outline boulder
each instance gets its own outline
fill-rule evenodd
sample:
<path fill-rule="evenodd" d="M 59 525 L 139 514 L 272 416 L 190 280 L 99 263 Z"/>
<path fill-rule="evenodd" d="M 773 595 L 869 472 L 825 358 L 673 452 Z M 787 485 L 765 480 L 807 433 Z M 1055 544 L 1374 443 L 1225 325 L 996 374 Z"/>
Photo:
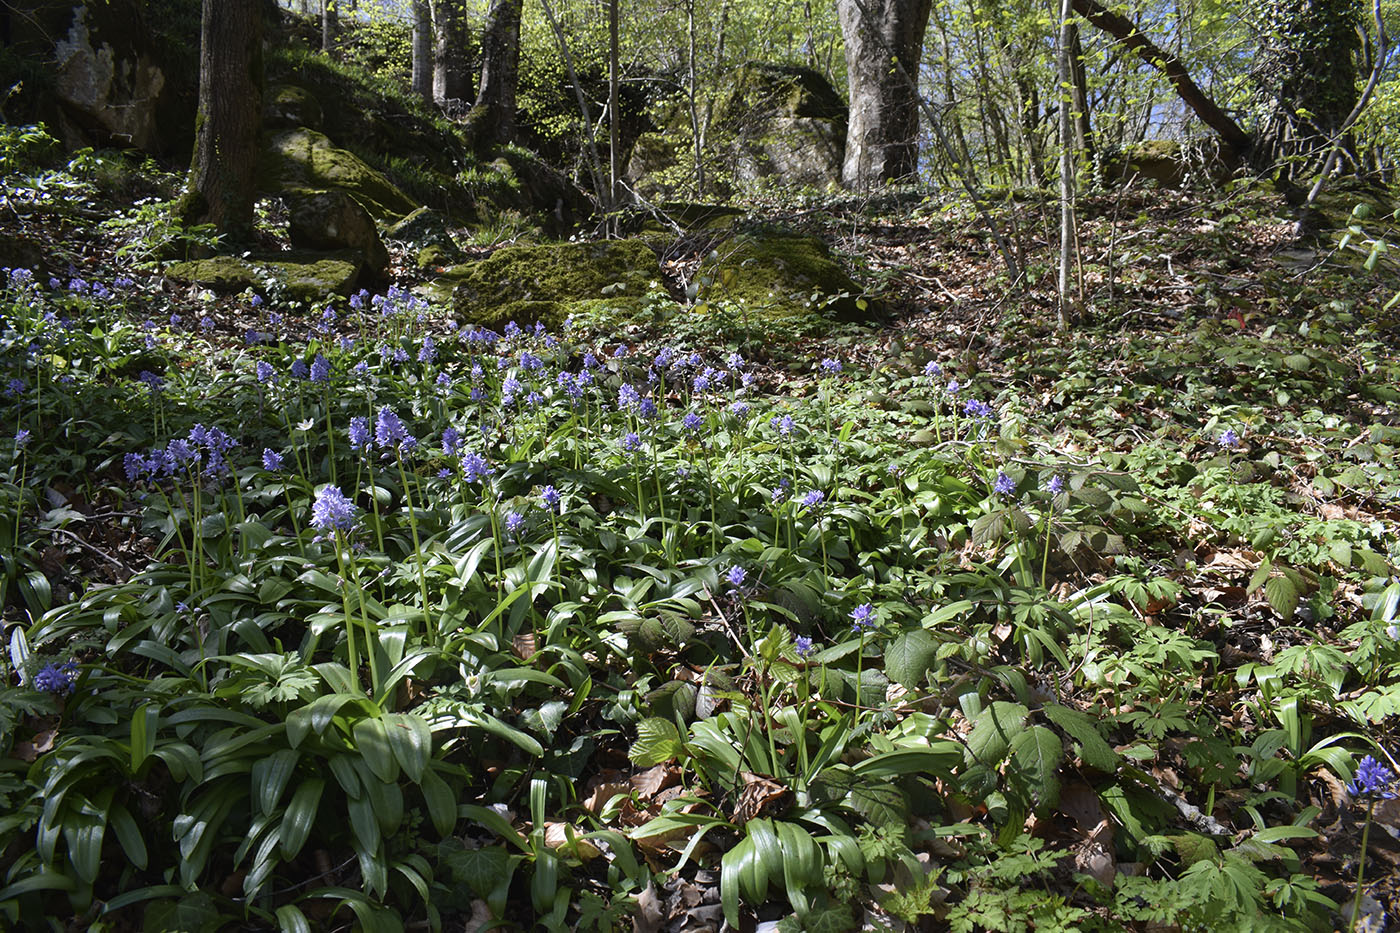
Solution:
<path fill-rule="evenodd" d="M 292 189 L 342 189 L 357 201 L 379 222 L 395 222 L 418 206 L 385 176 L 351 152 L 335 147 L 324 134 L 304 127 L 275 133 L 269 140 L 260 167 L 260 185 L 270 193 L 279 194 Z"/>
<path fill-rule="evenodd" d="M 315 250 L 353 249 L 362 256 L 367 270 L 373 278 L 382 277 L 389 267 L 389 255 L 379 236 L 375 223 L 363 206 L 343 189 L 326 190 L 294 190 L 283 195 L 289 214 L 289 236 L 294 247 Z"/>
<path fill-rule="evenodd" d="M 583 314 L 609 307 L 640 311 L 643 297 L 661 278 L 657 256 L 645 242 L 633 239 L 585 243 L 562 243 L 501 248 L 484 260 L 451 267 L 427 290 L 436 297 L 449 301 L 463 321 L 497 327 L 512 319 L 523 324 L 538 320 L 557 325 L 572 314 Z"/>
<path fill-rule="evenodd" d="M 444 213 L 426 207 L 420 207 L 385 231 L 385 239 L 403 243 L 415 249 L 420 267 L 449 264 L 462 261 L 463 255 L 452 234 L 450 222 Z"/>
<path fill-rule="evenodd" d="M 282 253 L 248 257 L 222 256 L 168 264 L 163 272 L 172 279 L 202 286 L 223 293 L 236 293 L 251 287 L 262 289 L 285 289 L 292 297 L 308 302 L 320 301 L 332 293 L 348 297 L 359 282 L 362 262 L 358 253 L 348 251 L 333 254 L 302 252 Z"/>
<path fill-rule="evenodd" d="M 751 62 L 738 69 L 731 91 L 717 112 L 716 120 L 721 133 L 730 137 L 728 151 L 734 177 L 743 184 L 773 178 L 789 185 L 804 185 L 822 188 L 840 185 L 847 121 L 847 104 L 821 73 L 809 68 Z"/>
<path fill-rule="evenodd" d="M 776 316 L 821 314 L 845 321 L 866 321 L 878 313 L 876 303 L 864 295 L 864 290 L 832 255 L 828 246 L 817 237 L 784 231 L 763 231 L 740 234 L 720 244 L 702 264 L 697 278 L 700 288 L 697 296 L 702 306 L 721 301 L 740 303 L 750 311 Z"/>
<path fill-rule="evenodd" d="M 9 16 L 11 34 L 4 37 L 8 52 L 45 64 L 50 80 L 37 92 L 47 98 L 37 110 L 52 120 L 55 130 L 69 149 L 89 145 L 139 149 L 154 153 L 167 153 L 173 148 L 168 138 L 176 127 L 170 110 L 179 108 L 182 91 L 189 92 L 190 75 L 172 75 L 162 61 L 161 52 L 146 21 L 142 4 L 134 0 L 105 0 L 101 3 L 43 0 Z"/>
<path fill-rule="evenodd" d="M 323 116 L 320 104 L 309 91 L 294 85 L 272 85 L 266 89 L 263 118 L 265 127 L 271 129 L 293 129 L 304 127 L 316 130 L 321 130 Z"/>

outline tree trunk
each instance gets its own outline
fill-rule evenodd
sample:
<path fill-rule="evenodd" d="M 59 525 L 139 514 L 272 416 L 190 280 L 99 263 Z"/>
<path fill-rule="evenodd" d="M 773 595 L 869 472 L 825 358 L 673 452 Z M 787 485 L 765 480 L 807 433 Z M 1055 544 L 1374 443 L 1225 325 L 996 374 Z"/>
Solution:
<path fill-rule="evenodd" d="M 469 100 L 473 95 L 471 71 L 469 61 L 470 37 L 462 0 L 432 0 L 433 35 L 433 99 L 439 103 L 450 100 Z"/>
<path fill-rule="evenodd" d="M 1074 121 L 1072 110 L 1072 68 L 1070 60 L 1073 43 L 1073 24 L 1072 0 L 1062 0 L 1060 12 L 1061 20 L 1057 53 L 1057 73 L 1059 92 L 1059 133 L 1060 153 L 1059 166 L 1061 211 L 1059 264 L 1057 290 L 1058 298 L 1058 324 L 1060 329 L 1067 329 L 1069 322 L 1070 290 L 1076 228 L 1075 217 L 1075 173 L 1076 169 Z"/>
<path fill-rule="evenodd" d="M 610 192 L 609 205 L 611 209 L 618 206 L 620 199 L 620 138 L 621 116 L 619 109 L 619 82 L 620 78 L 619 41 L 619 0 L 609 0 L 609 50 L 608 54 L 609 74 L 608 94 L 610 167 Z"/>
<path fill-rule="evenodd" d="M 604 199 L 604 179 L 600 156 L 597 148 L 591 113 L 585 93 L 580 83 L 566 35 L 555 14 L 549 0 L 541 0 L 541 5 L 546 18 L 554 33 L 565 65 L 568 79 L 573 88 L 581 117 L 581 135 L 589 161 L 589 167 L 594 191 L 600 200 Z"/>
<path fill-rule="evenodd" d="M 1355 0 L 1264 0 L 1255 6 L 1261 8 L 1263 42 L 1251 75 L 1255 84 L 1254 105 L 1258 115 L 1253 163 L 1262 169 L 1280 163 L 1286 178 L 1315 172 L 1319 158 L 1330 145 L 1357 100 L 1355 57 L 1358 45 L 1359 5 Z"/>
<path fill-rule="evenodd" d="M 513 140 L 515 133 L 516 93 L 518 81 L 522 0 L 492 0 L 482 37 L 482 68 L 479 94 L 470 118 L 469 133 L 478 149 L 494 144 L 504 144 Z"/>
<path fill-rule="evenodd" d="M 1070 66 L 1072 89 L 1071 99 L 1074 110 L 1075 134 L 1075 145 L 1089 163 L 1093 163 L 1095 156 L 1095 147 L 1090 116 L 1090 106 L 1086 72 L 1084 64 L 1084 54 L 1077 21 L 1070 21 Z"/>
<path fill-rule="evenodd" d="M 848 77 L 849 115 L 845 159 L 841 176 L 845 186 L 861 190 L 917 174 L 919 115 L 917 90 L 900 72 L 911 77 L 917 75 L 924 33 L 930 14 L 932 0 L 836 0 L 844 40 Z"/>
<path fill-rule="evenodd" d="M 411 89 L 414 94 L 426 100 L 432 100 L 433 84 L 433 34 L 431 8 L 428 0 L 414 0 L 412 7 L 413 21 L 412 34 Z"/>
<path fill-rule="evenodd" d="M 1173 86 L 1179 96 L 1205 124 L 1219 134 L 1230 156 L 1241 159 L 1248 154 L 1252 146 L 1252 139 L 1219 106 L 1196 85 L 1180 59 L 1156 46 L 1127 18 L 1104 7 L 1096 0 L 1071 0 L 1074 11 L 1115 38 L 1120 44 L 1137 54 L 1140 59 L 1162 73 Z"/>
<path fill-rule="evenodd" d="M 252 239 L 255 172 L 258 158 L 263 85 L 262 0 L 202 0 L 199 101 L 194 152 L 187 188 L 177 211 L 186 223 L 212 223 L 218 233 L 235 242 L 246 242 Z"/>
<path fill-rule="evenodd" d="M 338 19 L 338 0 L 322 0 L 322 48 L 323 52 L 334 59 L 337 55 L 337 46 L 339 26 Z"/>

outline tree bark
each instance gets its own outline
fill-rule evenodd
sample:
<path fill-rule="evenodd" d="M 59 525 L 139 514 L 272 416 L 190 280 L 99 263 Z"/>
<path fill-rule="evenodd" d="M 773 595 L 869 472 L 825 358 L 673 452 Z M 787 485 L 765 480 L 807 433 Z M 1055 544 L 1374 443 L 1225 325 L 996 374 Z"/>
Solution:
<path fill-rule="evenodd" d="M 482 68 L 479 94 L 470 118 L 469 132 L 477 148 L 511 142 L 515 135 L 516 93 L 518 82 L 522 0 L 492 0 L 482 37 Z"/>
<path fill-rule="evenodd" d="M 1252 139 L 1217 104 L 1198 87 L 1179 58 L 1157 47 L 1127 18 L 1104 7 L 1096 0 L 1072 0 L 1073 10 L 1097 27 L 1110 34 L 1121 44 L 1138 55 L 1140 59 L 1160 72 L 1172 84 L 1178 95 L 1206 125 L 1219 134 L 1230 156 L 1241 160 L 1251 151 Z"/>
<path fill-rule="evenodd" d="M 609 66 L 608 103 L 609 122 L 610 178 L 609 207 L 616 208 L 620 201 L 620 138 L 621 116 L 619 108 L 619 87 L 620 73 L 619 50 L 619 0 L 609 0 L 609 43 L 608 62 Z"/>
<path fill-rule="evenodd" d="M 472 77 L 469 61 L 470 36 L 462 0 L 432 0 L 433 42 L 433 99 L 439 103 L 449 100 L 468 100 L 473 96 Z"/>
<path fill-rule="evenodd" d="M 919 112 L 917 88 L 899 74 L 916 75 L 932 0 L 836 0 L 845 46 L 848 79 L 849 113 L 846 151 L 842 174 L 843 184 L 854 189 L 864 189 L 915 175 L 917 171 Z"/>
<path fill-rule="evenodd" d="M 1075 128 L 1075 145 L 1089 163 L 1094 163 L 1095 149 L 1090 113 L 1090 105 L 1086 72 L 1084 64 L 1084 54 L 1077 21 L 1070 21 L 1070 65 Z"/>
<path fill-rule="evenodd" d="M 338 0 L 322 0 L 322 48 L 323 52 L 334 59 L 337 55 L 337 49 L 339 25 L 338 20 Z"/>
<path fill-rule="evenodd" d="M 1074 121 L 1072 111 L 1072 73 L 1071 58 L 1074 24 L 1071 0 L 1062 0 L 1060 12 L 1061 20 L 1057 53 L 1057 72 L 1059 91 L 1059 133 L 1060 153 L 1059 164 L 1061 209 L 1059 265 L 1057 286 L 1058 302 L 1058 325 L 1061 330 L 1068 328 L 1069 320 L 1071 273 L 1074 255 L 1076 225 L 1075 218 L 1075 175 L 1076 167 Z"/>
<path fill-rule="evenodd" d="M 258 158 L 263 85 L 262 0 L 202 0 L 199 101 L 194 152 L 187 188 L 176 211 L 188 223 L 212 223 L 217 232 L 234 242 L 246 242 L 252 239 L 255 172 Z"/>
<path fill-rule="evenodd" d="M 412 34 L 411 89 L 414 94 L 426 100 L 432 100 L 433 84 L 433 34 L 431 8 L 428 0 L 414 0 L 412 7 L 413 21 Z"/>

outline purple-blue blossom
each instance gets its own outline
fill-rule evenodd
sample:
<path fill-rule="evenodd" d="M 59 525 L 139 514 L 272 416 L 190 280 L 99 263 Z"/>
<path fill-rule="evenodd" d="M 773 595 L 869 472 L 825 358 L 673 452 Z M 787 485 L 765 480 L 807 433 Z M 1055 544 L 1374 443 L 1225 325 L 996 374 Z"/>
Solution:
<path fill-rule="evenodd" d="M 37 672 L 34 678 L 34 688 L 39 691 L 59 695 L 69 695 L 73 692 L 77 674 L 77 665 L 72 661 L 67 661 L 62 664 L 54 663 L 47 664 Z"/>
<path fill-rule="evenodd" d="M 1392 789 L 1395 779 L 1394 775 L 1388 767 L 1373 756 L 1368 755 L 1363 758 L 1358 767 L 1353 782 L 1346 787 L 1353 796 L 1366 796 L 1374 798 L 1393 799 L 1397 796 Z"/>
<path fill-rule="evenodd" d="M 337 486 L 327 485 L 317 492 L 312 508 L 312 526 L 321 531 L 348 530 L 353 526 L 356 513 L 356 507 Z"/>
<path fill-rule="evenodd" d="M 853 630 L 860 633 L 864 633 L 875 626 L 875 622 L 873 605 L 868 602 L 857 607 L 850 615 Z"/>

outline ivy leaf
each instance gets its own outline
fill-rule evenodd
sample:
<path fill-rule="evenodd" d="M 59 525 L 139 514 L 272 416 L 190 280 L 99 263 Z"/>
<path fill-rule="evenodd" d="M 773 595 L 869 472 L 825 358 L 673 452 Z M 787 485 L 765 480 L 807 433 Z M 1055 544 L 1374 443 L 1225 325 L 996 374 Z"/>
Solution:
<path fill-rule="evenodd" d="M 885 650 L 885 672 L 890 679 L 909 689 L 913 689 L 921 682 L 937 654 L 938 646 L 931 634 L 923 629 L 917 629 L 903 633 L 894 639 Z"/>

